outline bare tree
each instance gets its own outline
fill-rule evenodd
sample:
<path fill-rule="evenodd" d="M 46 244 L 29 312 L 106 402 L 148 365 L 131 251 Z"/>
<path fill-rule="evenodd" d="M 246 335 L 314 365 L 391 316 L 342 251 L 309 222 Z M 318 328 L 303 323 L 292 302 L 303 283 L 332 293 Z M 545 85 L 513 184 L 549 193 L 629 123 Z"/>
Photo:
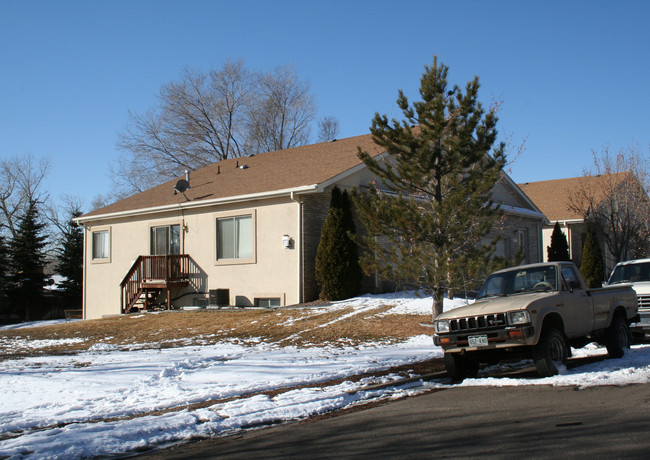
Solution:
<path fill-rule="evenodd" d="M 150 187 L 162 180 L 178 176 L 185 169 L 195 169 L 228 158 L 244 155 L 245 134 L 243 127 L 252 91 L 253 77 L 244 67 L 241 61 L 236 62 L 228 61 L 221 70 L 204 73 L 187 69 L 183 72 L 181 80 L 163 85 L 159 95 L 159 106 L 156 110 L 141 114 L 130 113 L 130 121 L 124 132 L 119 135 L 118 146 L 127 153 L 118 159 L 112 173 L 119 190 L 140 191 Z"/>
<path fill-rule="evenodd" d="M 339 130 L 339 125 L 338 121 L 335 117 L 331 116 L 327 116 L 318 121 L 318 142 L 327 142 L 335 140 L 337 138 Z"/>
<path fill-rule="evenodd" d="M 96 194 L 91 201 L 90 206 L 90 211 L 93 211 L 102 207 L 106 206 L 112 202 L 111 196 L 108 194 Z"/>
<path fill-rule="evenodd" d="M 50 224 L 57 229 L 58 233 L 64 233 L 70 224 L 71 215 L 76 215 L 75 218 L 83 214 L 84 205 L 84 201 L 81 197 L 65 194 L 60 197 L 60 202 L 56 205 L 50 205 L 45 208 L 45 217 Z M 62 237 L 59 234 L 57 238 Z"/>
<path fill-rule="evenodd" d="M 570 209 L 580 214 L 587 222 L 596 226 L 599 236 L 605 243 L 609 253 L 607 263 L 609 267 L 618 262 L 629 258 L 646 257 L 648 248 L 648 236 L 650 228 L 650 204 L 647 192 L 650 179 L 647 167 L 649 157 L 637 148 L 622 149 L 613 153 L 608 146 L 600 154 L 593 152 L 593 169 L 584 171 L 584 178 L 569 199 Z"/>
<path fill-rule="evenodd" d="M 224 159 L 249 155 L 255 153 L 301 145 L 308 141 L 310 124 L 314 118 L 315 106 L 308 84 L 299 80 L 295 71 L 290 67 L 279 68 L 268 74 L 254 73 L 246 69 L 242 61 L 227 61 L 222 69 L 208 72 L 185 70 L 180 80 L 163 85 L 160 91 L 158 108 L 143 114 L 131 113 L 129 123 L 119 137 L 118 146 L 123 152 L 111 169 L 117 197 L 149 188 L 161 181 L 177 177 L 186 169 L 193 170 Z"/>
<path fill-rule="evenodd" d="M 5 160 L 0 161 L 0 233 L 7 230 L 12 238 L 16 235 L 19 216 L 25 213 L 30 203 L 36 203 L 45 204 L 48 200 L 48 195 L 42 191 L 42 186 L 50 168 L 50 160 L 46 158 L 35 159 L 30 153 L 22 156 L 18 156 Z"/>
<path fill-rule="evenodd" d="M 257 81 L 257 96 L 251 110 L 249 123 L 251 147 L 254 152 L 264 152 L 284 149 L 306 144 L 309 140 L 310 130 L 310 124 L 316 115 L 316 107 L 314 98 L 310 93 L 309 83 L 300 81 L 294 68 L 286 66 L 277 68 L 272 73 L 259 75 Z"/>

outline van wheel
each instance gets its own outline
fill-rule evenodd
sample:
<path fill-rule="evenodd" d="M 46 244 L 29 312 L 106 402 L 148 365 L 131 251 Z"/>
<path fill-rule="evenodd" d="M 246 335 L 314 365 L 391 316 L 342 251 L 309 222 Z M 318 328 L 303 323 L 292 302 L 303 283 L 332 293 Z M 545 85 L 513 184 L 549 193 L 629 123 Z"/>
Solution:
<path fill-rule="evenodd" d="M 479 367 L 479 363 L 472 359 L 457 353 L 444 353 L 444 361 L 447 372 L 451 379 L 455 381 L 461 381 L 466 378 L 473 378 L 477 376 Z"/>
<path fill-rule="evenodd" d="M 629 327 L 624 318 L 620 315 L 616 315 L 612 320 L 611 324 L 607 330 L 605 336 L 605 343 L 608 353 L 611 358 L 621 358 L 624 354 L 626 349 L 629 349 L 631 340 Z"/>
<path fill-rule="evenodd" d="M 533 360 L 538 374 L 542 377 L 548 377 L 558 374 L 558 366 L 566 364 L 569 353 L 569 347 L 566 339 L 564 335 L 560 330 L 551 327 L 543 331 L 538 344 L 533 347 Z"/>

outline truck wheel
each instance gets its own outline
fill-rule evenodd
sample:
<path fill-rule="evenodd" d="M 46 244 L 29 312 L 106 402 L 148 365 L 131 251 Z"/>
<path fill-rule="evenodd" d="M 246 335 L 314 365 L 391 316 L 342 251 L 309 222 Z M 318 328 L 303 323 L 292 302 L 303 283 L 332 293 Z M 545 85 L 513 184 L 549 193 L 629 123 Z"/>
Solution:
<path fill-rule="evenodd" d="M 447 372 L 453 381 L 461 381 L 466 378 L 474 378 L 478 373 L 479 366 L 478 362 L 458 353 L 444 353 L 444 361 Z"/>
<path fill-rule="evenodd" d="M 605 337 L 605 343 L 608 353 L 611 358 L 621 358 L 624 354 L 625 350 L 630 348 L 630 344 L 631 340 L 629 327 L 625 319 L 621 315 L 616 315 L 612 320 L 611 324 L 607 330 Z"/>
<path fill-rule="evenodd" d="M 543 331 L 538 344 L 533 347 L 533 360 L 538 374 L 542 377 L 548 377 L 558 374 L 558 365 L 562 365 L 566 363 L 569 353 L 569 348 L 564 334 L 556 328 L 548 328 Z"/>

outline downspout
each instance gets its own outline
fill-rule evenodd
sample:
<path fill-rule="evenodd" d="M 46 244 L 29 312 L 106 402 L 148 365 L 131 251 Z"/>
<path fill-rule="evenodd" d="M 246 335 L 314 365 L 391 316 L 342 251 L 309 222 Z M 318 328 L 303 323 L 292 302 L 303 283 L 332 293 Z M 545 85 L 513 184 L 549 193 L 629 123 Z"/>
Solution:
<path fill-rule="evenodd" d="M 290 199 L 298 204 L 299 209 L 298 212 L 298 217 L 299 215 L 297 234 L 300 239 L 300 243 L 295 245 L 298 252 L 298 278 L 297 282 L 298 288 L 298 302 L 303 304 L 304 300 L 303 297 L 304 287 L 303 285 L 304 281 L 303 270 L 304 238 L 302 233 L 303 231 L 303 206 L 302 201 L 297 199 L 293 191 L 290 191 Z"/>
<path fill-rule="evenodd" d="M 83 251 L 83 256 L 82 269 L 83 267 L 82 276 L 82 303 L 83 319 L 85 320 L 87 317 L 86 313 L 87 309 L 87 294 L 86 296 L 87 288 L 87 235 L 88 229 L 84 223 L 83 226 L 84 230 Z"/>

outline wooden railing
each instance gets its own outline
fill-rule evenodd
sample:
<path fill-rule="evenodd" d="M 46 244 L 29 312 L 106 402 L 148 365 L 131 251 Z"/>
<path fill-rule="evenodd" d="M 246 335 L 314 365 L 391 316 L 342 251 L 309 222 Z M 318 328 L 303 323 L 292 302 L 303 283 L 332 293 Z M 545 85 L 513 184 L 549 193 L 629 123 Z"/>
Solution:
<path fill-rule="evenodd" d="M 175 283 L 187 281 L 189 277 L 189 271 L 190 259 L 188 254 L 180 254 L 178 255 L 146 256 L 142 255 L 137 258 L 120 284 L 122 293 L 121 302 L 122 312 L 127 313 L 133 306 L 144 292 L 147 284 L 154 284 L 165 287 Z"/>

